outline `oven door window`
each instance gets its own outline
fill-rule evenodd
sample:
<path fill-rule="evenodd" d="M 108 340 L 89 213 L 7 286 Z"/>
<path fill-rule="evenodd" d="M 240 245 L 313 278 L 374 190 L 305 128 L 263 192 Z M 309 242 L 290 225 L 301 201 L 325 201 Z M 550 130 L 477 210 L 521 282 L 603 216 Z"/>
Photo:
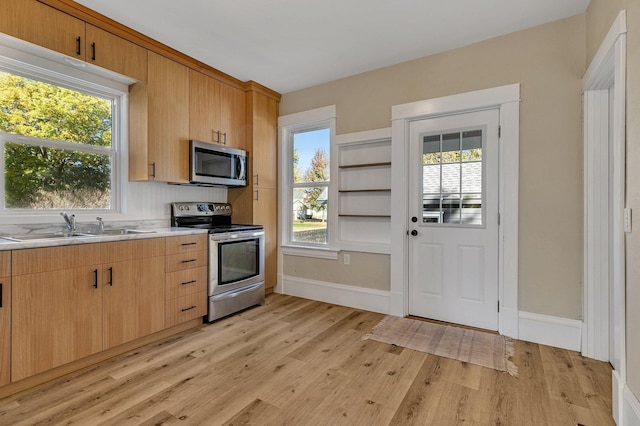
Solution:
<path fill-rule="evenodd" d="M 259 238 L 247 240 L 224 242 L 219 243 L 218 248 L 219 264 L 219 285 L 229 284 L 251 278 L 260 274 L 259 249 Z"/>

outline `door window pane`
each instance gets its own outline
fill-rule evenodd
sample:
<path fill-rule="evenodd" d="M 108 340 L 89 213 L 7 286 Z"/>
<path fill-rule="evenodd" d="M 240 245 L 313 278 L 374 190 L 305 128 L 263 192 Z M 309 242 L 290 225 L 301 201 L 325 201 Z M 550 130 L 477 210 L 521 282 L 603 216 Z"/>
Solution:
<path fill-rule="evenodd" d="M 475 225 L 479 226 L 483 225 L 482 211 L 483 191 L 483 163 L 482 159 L 483 139 L 483 129 L 475 129 L 474 130 L 426 136 L 423 138 L 422 151 L 423 166 L 422 185 L 423 202 L 422 209 L 422 223 L 437 223 Z"/>

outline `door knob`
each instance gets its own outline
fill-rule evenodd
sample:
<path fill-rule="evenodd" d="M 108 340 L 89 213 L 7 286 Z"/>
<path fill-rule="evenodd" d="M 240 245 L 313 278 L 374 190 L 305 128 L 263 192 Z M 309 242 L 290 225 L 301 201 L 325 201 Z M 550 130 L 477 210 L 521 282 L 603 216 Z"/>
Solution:
<path fill-rule="evenodd" d="M 410 232 L 412 236 L 416 236 L 418 235 L 418 231 L 417 230 L 413 230 Z"/>

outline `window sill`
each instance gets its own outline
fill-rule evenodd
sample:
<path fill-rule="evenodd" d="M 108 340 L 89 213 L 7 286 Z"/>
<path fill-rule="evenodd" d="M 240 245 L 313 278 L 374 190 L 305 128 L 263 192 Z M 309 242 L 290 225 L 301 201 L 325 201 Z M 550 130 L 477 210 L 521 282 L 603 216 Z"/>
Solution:
<path fill-rule="evenodd" d="M 281 254 L 286 255 L 299 256 L 316 258 L 332 260 L 337 260 L 338 256 L 339 250 L 334 249 L 330 248 L 310 247 L 306 246 L 281 246 Z"/>

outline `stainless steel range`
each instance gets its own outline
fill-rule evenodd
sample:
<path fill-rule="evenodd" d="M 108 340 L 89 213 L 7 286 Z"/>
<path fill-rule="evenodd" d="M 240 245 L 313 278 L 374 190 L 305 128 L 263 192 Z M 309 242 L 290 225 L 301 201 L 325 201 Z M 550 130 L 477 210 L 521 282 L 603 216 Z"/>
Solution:
<path fill-rule="evenodd" d="M 231 223 L 231 205 L 224 203 L 197 202 L 172 203 L 172 226 L 203 228 L 209 230 L 209 263 L 208 286 L 209 305 L 208 320 L 212 321 L 258 304 L 264 304 L 264 231 L 262 225 L 240 225 Z"/>

